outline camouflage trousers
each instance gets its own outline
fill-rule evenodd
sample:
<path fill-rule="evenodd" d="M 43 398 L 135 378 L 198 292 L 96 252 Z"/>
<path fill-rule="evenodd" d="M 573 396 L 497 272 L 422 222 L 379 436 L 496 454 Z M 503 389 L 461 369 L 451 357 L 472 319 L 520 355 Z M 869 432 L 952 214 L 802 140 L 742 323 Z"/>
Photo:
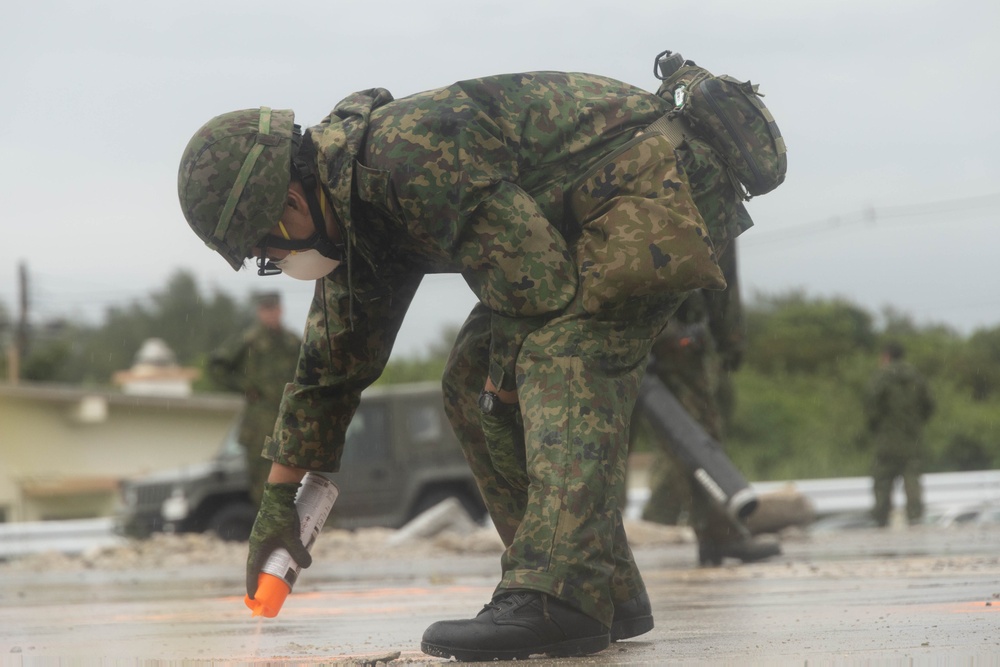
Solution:
<path fill-rule="evenodd" d="M 522 348 L 518 369 L 518 388 L 523 438 L 513 444 L 513 451 L 496 451 L 484 435 L 477 399 L 487 376 L 491 312 L 480 305 L 466 320 L 447 366 L 444 387 L 446 409 L 506 550 L 502 558 L 502 580 L 497 590 L 532 589 L 556 596 L 610 626 L 614 606 L 645 591 L 627 542 L 622 519 L 625 495 L 628 419 L 637 396 L 650 340 L 617 339 L 608 331 L 588 331 L 597 322 L 568 321 L 543 340 L 527 340 Z"/>
<path fill-rule="evenodd" d="M 604 184 L 573 199 L 583 231 L 573 250 L 581 281 L 571 305 L 528 334 L 516 355 L 516 381 L 520 410 L 514 421 L 518 437 L 499 444 L 484 435 L 484 418 L 476 404 L 490 368 L 491 310 L 477 305 L 463 326 L 444 372 L 445 407 L 496 527 L 506 547 L 502 560 L 502 578 L 497 590 L 530 589 L 552 595 L 610 626 L 615 604 L 626 601 L 646 590 L 626 538 L 623 522 L 629 423 L 652 342 L 682 300 L 686 289 L 723 284 L 700 217 L 691 200 L 686 180 L 679 174 L 670 152 L 652 153 L 640 146 L 634 163 L 617 162 L 593 176 Z M 651 233 L 677 236 L 677 248 L 705 253 L 685 266 L 675 283 L 664 277 L 663 263 L 643 257 Z M 669 259 L 683 265 L 685 253 Z M 598 190 L 610 193 L 606 198 L 590 194 Z"/>
<path fill-rule="evenodd" d="M 881 527 L 888 526 L 892 507 L 892 493 L 895 480 L 901 477 L 906 498 L 905 510 L 908 522 L 915 523 L 921 519 L 924 510 L 920 477 L 922 468 L 920 457 L 912 454 L 900 454 L 877 452 L 873 468 L 873 492 L 875 501 L 872 514 L 877 524 Z"/>

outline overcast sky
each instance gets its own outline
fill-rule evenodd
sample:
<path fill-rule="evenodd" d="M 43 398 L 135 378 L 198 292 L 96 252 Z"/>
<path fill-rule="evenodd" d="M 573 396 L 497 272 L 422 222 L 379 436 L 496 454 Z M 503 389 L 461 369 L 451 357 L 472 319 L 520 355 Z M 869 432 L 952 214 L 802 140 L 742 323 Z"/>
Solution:
<path fill-rule="evenodd" d="M 503 72 L 550 69 L 600 73 L 655 91 L 651 60 L 661 49 L 673 49 L 714 71 L 759 83 L 789 147 L 789 174 L 783 187 L 748 204 L 756 226 L 741 238 L 741 278 L 747 298 L 799 289 L 813 296 L 843 296 L 877 313 L 888 305 L 922 323 L 941 322 L 963 332 L 1000 325 L 1000 174 L 997 111 L 1000 107 L 1000 3 L 990 0 L 551 1 L 385 0 L 275 2 L 208 0 L 148 3 L 131 0 L 36 0 L 7 4 L 0 25 L 0 91 L 5 107 L 0 128 L 0 220 L 7 262 L 0 272 L 0 302 L 16 313 L 17 262 L 28 265 L 33 322 L 61 315 L 100 318 L 109 304 L 126 304 L 162 287 L 180 267 L 196 272 L 204 288 L 244 295 L 255 288 L 280 288 L 286 296 L 286 323 L 300 330 L 311 297 L 312 285 L 283 277 L 259 278 L 249 269 L 235 273 L 189 231 L 177 204 L 176 173 L 181 151 L 198 126 L 221 112 L 263 105 L 294 110 L 301 125 L 314 125 L 350 92 L 382 85 L 399 97 L 467 78 Z M 401 331 L 395 354 L 417 354 L 447 326 L 460 323 L 474 301 L 459 277 L 426 279 Z"/>

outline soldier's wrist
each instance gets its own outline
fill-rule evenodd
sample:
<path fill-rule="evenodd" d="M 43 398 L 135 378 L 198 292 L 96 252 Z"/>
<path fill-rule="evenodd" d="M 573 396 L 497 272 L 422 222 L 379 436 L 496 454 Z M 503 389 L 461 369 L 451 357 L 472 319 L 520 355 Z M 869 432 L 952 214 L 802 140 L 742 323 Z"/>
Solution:
<path fill-rule="evenodd" d="M 305 475 L 307 470 L 273 462 L 271 468 L 267 481 L 269 483 L 300 483 Z"/>

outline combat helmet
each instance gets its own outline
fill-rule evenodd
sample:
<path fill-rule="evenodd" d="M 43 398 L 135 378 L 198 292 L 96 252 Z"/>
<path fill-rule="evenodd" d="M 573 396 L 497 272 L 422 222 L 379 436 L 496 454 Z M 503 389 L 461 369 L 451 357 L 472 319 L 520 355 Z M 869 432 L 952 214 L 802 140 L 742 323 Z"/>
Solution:
<path fill-rule="evenodd" d="M 196 235 L 223 257 L 238 271 L 254 248 L 278 222 L 282 214 L 291 177 L 291 163 L 300 142 L 299 128 L 294 123 L 294 111 L 262 107 L 223 114 L 210 120 L 196 132 L 183 152 L 178 175 L 178 194 L 183 214 Z"/>

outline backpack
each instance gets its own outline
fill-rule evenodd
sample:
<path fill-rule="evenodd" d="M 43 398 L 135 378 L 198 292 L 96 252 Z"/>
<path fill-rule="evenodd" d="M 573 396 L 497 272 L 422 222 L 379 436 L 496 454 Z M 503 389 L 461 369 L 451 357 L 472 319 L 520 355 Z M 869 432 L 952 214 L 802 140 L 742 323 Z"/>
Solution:
<path fill-rule="evenodd" d="M 673 103 L 673 109 L 655 124 L 678 146 L 689 133 L 707 142 L 726 165 L 735 188 L 744 200 L 769 192 L 784 182 L 787 164 L 785 143 L 771 114 L 762 101 L 757 85 L 739 81 L 729 76 L 716 76 L 679 55 L 668 50 L 657 55 L 654 62 L 654 75 L 661 80 L 657 95 Z"/>

